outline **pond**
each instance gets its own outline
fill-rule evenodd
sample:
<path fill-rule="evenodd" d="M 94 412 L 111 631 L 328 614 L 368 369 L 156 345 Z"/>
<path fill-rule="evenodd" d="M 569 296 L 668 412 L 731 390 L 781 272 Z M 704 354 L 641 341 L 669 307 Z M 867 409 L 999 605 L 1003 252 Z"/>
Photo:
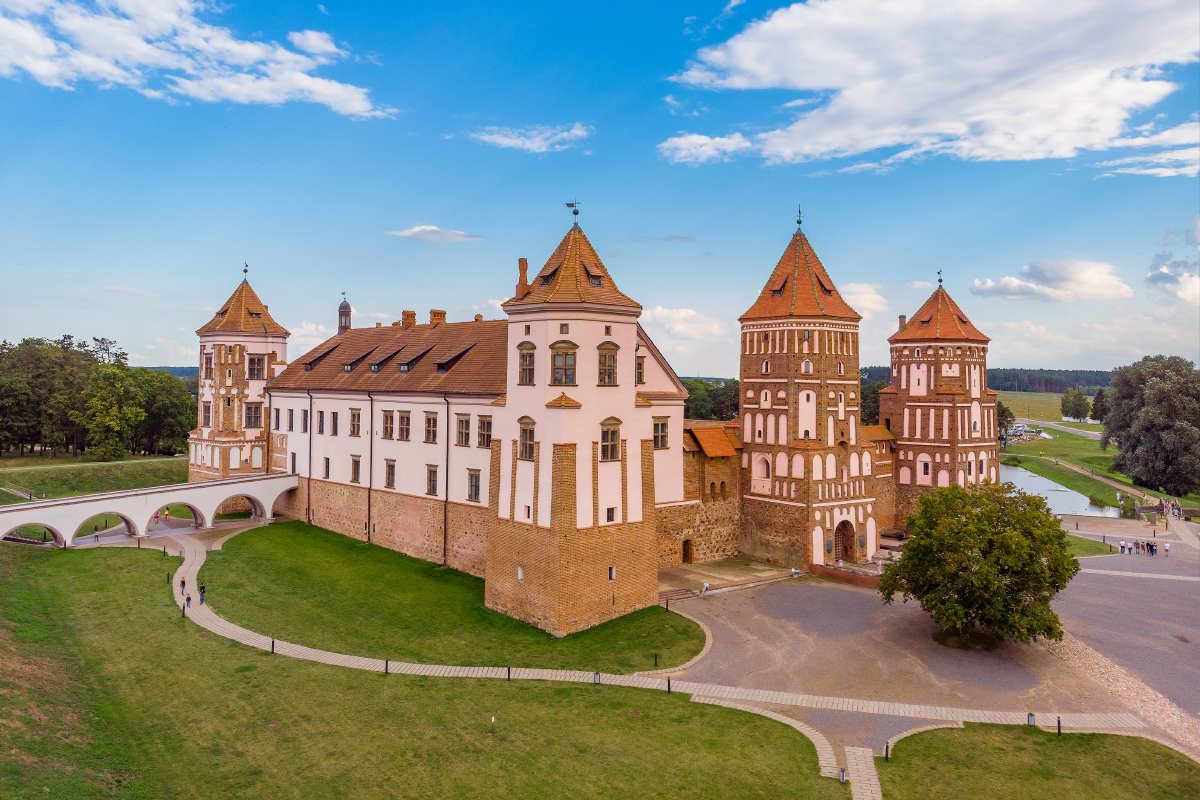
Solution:
<path fill-rule="evenodd" d="M 1023 468 L 1000 464 L 1000 482 L 1011 482 L 1018 488 L 1030 493 L 1038 494 L 1046 499 L 1053 513 L 1060 515 L 1077 515 L 1120 518 L 1120 510 L 1114 507 L 1093 505 L 1085 495 L 1066 488 L 1044 477 Z"/>

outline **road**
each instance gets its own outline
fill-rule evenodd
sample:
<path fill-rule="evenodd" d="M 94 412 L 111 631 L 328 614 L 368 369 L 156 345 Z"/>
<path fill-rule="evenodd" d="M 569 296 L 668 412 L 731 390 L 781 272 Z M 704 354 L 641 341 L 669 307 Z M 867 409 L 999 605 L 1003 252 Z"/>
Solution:
<path fill-rule="evenodd" d="M 1016 418 L 1016 422 L 1023 423 L 1033 428 L 1048 428 L 1092 439 L 1097 441 L 1101 439 L 1101 434 L 1094 432 L 1072 428 L 1062 425 L 1041 420 L 1037 420 L 1022 418 Z"/>

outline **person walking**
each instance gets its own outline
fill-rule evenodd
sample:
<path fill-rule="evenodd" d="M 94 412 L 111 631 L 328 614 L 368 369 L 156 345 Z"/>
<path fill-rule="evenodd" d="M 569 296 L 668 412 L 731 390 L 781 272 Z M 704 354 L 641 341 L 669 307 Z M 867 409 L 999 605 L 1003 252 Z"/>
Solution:
<path fill-rule="evenodd" d="M 94 542 L 99 543 L 98 526 L 94 525 L 93 538 L 94 536 Z"/>
<path fill-rule="evenodd" d="M 1119 547 L 1120 545 L 1120 554 L 1125 554 L 1125 542 L 1124 540 L 1120 540 Z"/>
<path fill-rule="evenodd" d="M 170 516 L 169 507 L 165 509 L 165 523 L 169 525 L 170 520 Z"/>
<path fill-rule="evenodd" d="M 158 525 L 160 512 L 157 509 L 156 512 L 154 516 L 154 523 Z"/>
<path fill-rule="evenodd" d="M 181 591 L 181 595 L 184 595 L 186 592 L 186 579 L 185 577 L 180 580 Z"/>
<path fill-rule="evenodd" d="M 1169 557 L 1170 548 L 1170 544 L 1171 543 L 1167 542 L 1164 547 L 1164 553 L 1165 557 Z"/>
<path fill-rule="evenodd" d="M 199 586 L 199 604 L 202 605 L 204 604 L 205 590 L 206 592 L 205 586 L 202 582 Z"/>
<path fill-rule="evenodd" d="M 186 604 L 187 608 L 190 608 L 191 602 L 191 597 L 189 593 L 186 597 Z"/>

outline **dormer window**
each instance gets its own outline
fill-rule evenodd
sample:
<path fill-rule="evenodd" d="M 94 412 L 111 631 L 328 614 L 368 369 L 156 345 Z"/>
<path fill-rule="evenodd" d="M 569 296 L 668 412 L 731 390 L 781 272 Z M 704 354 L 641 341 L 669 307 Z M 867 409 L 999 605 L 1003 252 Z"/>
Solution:
<path fill-rule="evenodd" d="M 377 373 L 379 369 L 379 365 L 377 364 L 372 364 L 370 367 L 370 372 L 373 373 Z"/>
<path fill-rule="evenodd" d="M 351 364 L 346 364 L 343 368 L 343 372 L 345 373 L 349 373 L 352 371 L 353 365 Z"/>
<path fill-rule="evenodd" d="M 409 370 L 409 365 L 407 363 L 399 365 L 399 373 L 407 373 Z"/>
<path fill-rule="evenodd" d="M 589 274 L 589 285 L 591 286 L 598 287 L 602 286 L 602 280 L 600 276 L 596 275 Z"/>
<path fill-rule="evenodd" d="M 781 297 L 787 280 L 787 276 L 782 276 L 771 283 L 769 287 L 771 297 Z"/>
<path fill-rule="evenodd" d="M 250 317 L 255 318 L 261 318 L 263 313 L 259 312 L 254 312 L 250 311 L 252 312 L 248 312 Z"/>

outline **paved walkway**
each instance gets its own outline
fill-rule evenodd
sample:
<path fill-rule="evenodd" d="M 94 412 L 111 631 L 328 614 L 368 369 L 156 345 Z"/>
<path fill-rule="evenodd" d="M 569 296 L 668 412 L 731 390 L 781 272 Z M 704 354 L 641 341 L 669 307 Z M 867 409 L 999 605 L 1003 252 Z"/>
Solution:
<path fill-rule="evenodd" d="M 172 578 L 172 589 L 177 605 L 184 606 L 184 596 L 174 593 L 184 577 L 193 592 L 193 604 L 185 614 L 201 627 L 229 639 L 272 653 L 329 665 L 382 673 L 503 680 L 540 680 L 602 684 L 690 694 L 693 701 L 735 708 L 780 721 L 808 737 L 816 748 L 821 775 L 837 778 L 840 768 L 835 749 L 821 732 L 791 716 L 760 707 L 765 704 L 799 711 L 805 709 L 852 714 L 857 713 L 961 725 L 964 721 L 1001 724 L 1026 724 L 1028 710 L 1007 711 L 892 702 L 806 694 L 683 680 L 652 674 L 621 675 L 570 670 L 436 665 L 368 658 L 325 651 L 275 639 L 241 627 L 219 617 L 209 604 L 200 605 L 195 590 L 208 547 L 219 550 L 224 542 L 246 528 L 230 531 L 206 531 L 163 538 L 183 552 L 184 560 Z M 1052 708 L 1033 711 L 1041 719 L 1062 719 L 1063 729 L 1078 731 L 1111 730 L 1129 733 L 1150 732 L 1146 723 L 1134 714 L 1114 710 L 1104 713 L 1060 712 Z M 882 800 L 872 748 L 844 746 L 841 763 L 846 767 L 854 799 Z M 134 546 L 130 540 L 108 546 Z"/>
<path fill-rule="evenodd" d="M 1079 572 L 1089 574 L 1102 574 L 1114 576 L 1145 578 L 1188 581 L 1195 582 L 1200 582 L 1200 577 L 1178 575 L 1130 572 L 1111 570 L 1081 568 Z"/>

